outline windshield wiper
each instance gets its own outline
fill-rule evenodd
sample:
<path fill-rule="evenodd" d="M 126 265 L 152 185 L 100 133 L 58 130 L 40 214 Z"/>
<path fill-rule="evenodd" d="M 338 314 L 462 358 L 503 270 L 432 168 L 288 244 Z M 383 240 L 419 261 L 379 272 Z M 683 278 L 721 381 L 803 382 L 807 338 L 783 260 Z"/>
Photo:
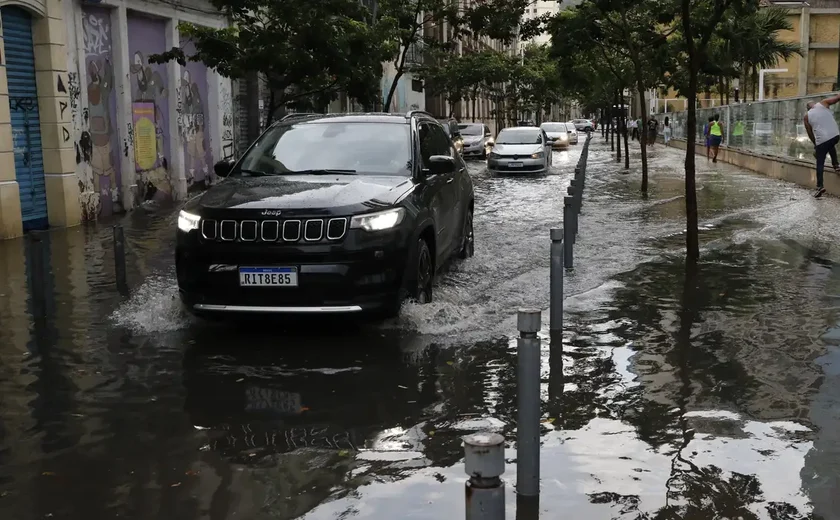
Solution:
<path fill-rule="evenodd" d="M 240 169 L 239 172 L 242 173 L 254 176 L 269 176 L 274 174 L 266 172 L 256 170 L 244 169 Z"/>
<path fill-rule="evenodd" d="M 341 174 L 356 174 L 356 170 L 348 169 L 309 169 L 307 170 L 291 171 L 287 174 L 303 174 L 318 175 Z"/>

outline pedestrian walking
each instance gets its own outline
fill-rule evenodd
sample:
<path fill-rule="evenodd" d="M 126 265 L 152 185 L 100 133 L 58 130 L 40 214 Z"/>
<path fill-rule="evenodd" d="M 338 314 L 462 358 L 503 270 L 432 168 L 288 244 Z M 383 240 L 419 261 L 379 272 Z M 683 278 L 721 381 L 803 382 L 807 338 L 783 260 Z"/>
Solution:
<path fill-rule="evenodd" d="M 719 120 L 720 116 L 716 114 L 710 124 L 709 129 L 710 142 L 712 154 L 713 155 L 712 162 L 716 164 L 719 151 L 719 148 L 723 138 L 723 125 Z"/>
<path fill-rule="evenodd" d="M 664 119 L 664 126 L 663 130 L 664 144 L 667 146 L 670 139 L 671 135 L 670 121 L 668 116 L 667 115 Z"/>
<path fill-rule="evenodd" d="M 832 112 L 829 107 L 840 101 L 839 95 L 816 102 L 807 103 L 808 111 L 804 118 L 805 127 L 809 137 L 815 147 L 817 188 L 814 195 L 817 199 L 825 193 L 824 182 L 824 169 L 826 154 L 830 155 L 834 172 L 840 172 L 840 166 L 835 148 L 840 140 L 840 130 Z"/>
<path fill-rule="evenodd" d="M 659 121 L 652 117 L 648 121 L 647 127 L 648 133 L 648 146 L 652 146 L 657 138 Z"/>
<path fill-rule="evenodd" d="M 711 124 L 714 120 L 714 116 L 710 116 L 706 124 L 704 124 L 703 131 L 703 135 L 706 149 L 706 153 L 707 161 L 710 161 L 711 141 L 709 132 Z"/>
<path fill-rule="evenodd" d="M 629 123 L 629 127 L 631 131 L 631 139 L 635 141 L 639 139 L 639 133 L 638 124 L 637 120 L 631 120 Z"/>

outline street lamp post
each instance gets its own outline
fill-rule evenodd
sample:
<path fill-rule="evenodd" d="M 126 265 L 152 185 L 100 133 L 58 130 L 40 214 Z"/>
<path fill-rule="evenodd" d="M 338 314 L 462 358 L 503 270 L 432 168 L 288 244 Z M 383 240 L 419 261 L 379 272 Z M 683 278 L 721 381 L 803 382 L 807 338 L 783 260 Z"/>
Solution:
<path fill-rule="evenodd" d="M 764 100 L 764 78 L 765 74 L 776 73 L 783 73 L 788 72 L 788 69 L 759 69 L 759 101 Z"/>

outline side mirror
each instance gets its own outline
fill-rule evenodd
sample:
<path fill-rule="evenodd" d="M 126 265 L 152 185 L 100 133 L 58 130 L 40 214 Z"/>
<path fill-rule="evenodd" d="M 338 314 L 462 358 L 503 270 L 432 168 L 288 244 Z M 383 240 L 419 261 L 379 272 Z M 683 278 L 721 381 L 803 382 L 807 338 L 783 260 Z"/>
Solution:
<path fill-rule="evenodd" d="M 443 174 L 452 173 L 455 169 L 456 163 L 453 157 L 446 155 L 434 155 L 429 158 L 429 166 L 428 170 L 430 175 Z"/>
<path fill-rule="evenodd" d="M 214 172 L 217 176 L 222 177 L 227 177 L 230 173 L 235 163 L 232 159 L 224 159 L 214 164 Z"/>

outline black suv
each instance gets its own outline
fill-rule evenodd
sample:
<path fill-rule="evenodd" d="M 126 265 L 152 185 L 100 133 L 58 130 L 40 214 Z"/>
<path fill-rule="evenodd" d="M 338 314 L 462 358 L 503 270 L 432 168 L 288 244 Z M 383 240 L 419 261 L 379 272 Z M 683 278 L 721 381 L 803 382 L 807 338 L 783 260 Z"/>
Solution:
<path fill-rule="evenodd" d="M 425 112 L 413 111 L 406 114 L 357 114 L 300 116 L 275 123 L 260 136 L 239 161 L 223 161 L 215 165 L 215 173 L 227 179 L 186 203 L 179 215 L 176 252 L 176 271 L 181 298 L 188 310 L 199 315 L 230 313 L 343 313 L 366 312 L 384 316 L 395 316 L 406 297 L 424 303 L 431 300 L 434 274 L 451 256 L 470 257 L 474 251 L 473 218 L 474 200 L 473 185 L 464 162 L 439 122 Z"/>

